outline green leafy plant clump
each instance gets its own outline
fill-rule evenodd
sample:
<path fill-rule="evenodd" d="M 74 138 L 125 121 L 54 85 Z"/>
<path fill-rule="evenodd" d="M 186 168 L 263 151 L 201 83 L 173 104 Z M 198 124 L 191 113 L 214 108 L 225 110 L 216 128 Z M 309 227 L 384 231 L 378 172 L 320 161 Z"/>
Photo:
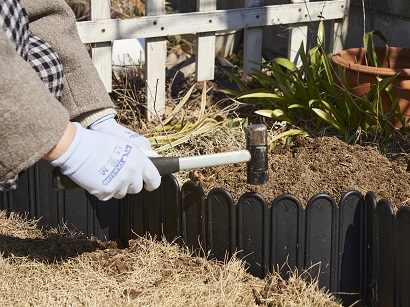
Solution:
<path fill-rule="evenodd" d="M 325 28 L 322 20 L 318 26 L 317 44 L 306 53 L 303 41 L 299 50 L 299 63 L 294 63 L 286 58 L 276 58 L 266 63 L 259 64 L 263 71 L 255 71 L 251 76 L 259 87 L 253 90 L 235 75 L 226 72 L 236 83 L 240 90 L 234 91 L 226 89 L 225 93 L 235 96 L 239 100 L 257 103 L 260 107 L 256 114 L 284 121 L 293 126 L 302 121 L 312 123 L 310 128 L 317 132 L 333 127 L 346 143 L 356 143 L 362 133 L 374 133 L 385 138 L 390 136 L 394 128 L 390 121 L 391 113 L 383 113 L 381 97 L 385 91 L 393 102 L 392 110 L 397 110 L 396 106 L 398 98 L 391 92 L 389 86 L 397 76 L 378 80 L 378 84 L 374 85 L 366 95 L 360 97 L 352 94 L 349 89 L 344 68 L 333 69 L 331 60 L 332 54 L 325 51 Z M 372 55 L 374 50 L 373 35 L 380 36 L 379 32 L 372 31 L 368 33 L 364 38 L 367 50 Z M 375 57 L 370 57 L 373 61 Z"/>

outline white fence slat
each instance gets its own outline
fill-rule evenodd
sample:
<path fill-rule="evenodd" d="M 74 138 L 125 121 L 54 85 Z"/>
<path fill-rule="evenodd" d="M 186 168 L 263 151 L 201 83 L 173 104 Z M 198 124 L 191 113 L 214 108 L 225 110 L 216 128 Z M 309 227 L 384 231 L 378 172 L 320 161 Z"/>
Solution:
<path fill-rule="evenodd" d="M 270 25 L 277 25 L 316 21 L 320 19 L 318 16 L 323 15 L 326 20 L 341 19 L 345 18 L 346 0 L 333 0 L 331 1 L 326 1 L 280 5 L 212 11 L 208 12 L 196 12 L 171 14 L 156 16 L 147 16 L 131 19 L 122 20 L 116 19 L 110 19 L 98 21 L 86 21 L 78 23 L 78 29 L 83 42 L 88 43 L 108 41 L 113 41 L 119 39 L 161 37 L 172 35 L 177 35 L 193 33 L 212 32 Z"/>
<path fill-rule="evenodd" d="M 343 50 L 346 39 L 348 28 L 348 19 L 350 7 L 350 0 L 347 0 L 346 6 L 344 7 L 344 11 L 345 15 L 343 19 L 332 20 L 331 32 L 331 49 L 333 53 L 336 53 L 342 50 Z"/>
<path fill-rule="evenodd" d="M 299 51 L 302 41 L 306 50 L 307 46 L 308 27 L 307 23 L 298 23 L 292 25 L 290 30 L 288 42 L 288 57 L 290 61 L 294 62 L 297 66 L 301 66 L 301 61 L 299 55 Z M 310 0 L 291 0 L 291 3 L 295 4 L 298 3 L 306 3 Z"/>
<path fill-rule="evenodd" d="M 303 24 L 292 26 L 290 29 L 289 35 L 288 46 L 288 57 L 290 61 L 294 62 L 297 66 L 301 66 L 301 61 L 299 55 L 299 51 L 302 41 L 303 43 L 306 51 L 307 45 L 307 36 L 308 28 L 307 26 L 304 22 Z"/>
<path fill-rule="evenodd" d="M 111 55 L 112 49 L 111 45 L 111 41 L 107 42 L 99 42 L 91 45 L 91 56 L 94 64 L 105 87 L 108 93 L 112 91 L 112 74 Z M 111 4 L 111 0 L 90 0 L 90 17 L 92 21 L 104 20 L 110 18 Z"/>
<path fill-rule="evenodd" d="M 263 29 L 261 25 L 257 27 L 246 27 L 244 30 L 244 57 L 243 64 L 245 73 L 251 73 L 255 70 L 260 70 L 260 66 L 252 62 L 260 62 L 262 57 Z M 246 0 L 245 5 L 248 7 L 257 7 L 263 5 L 263 0 Z M 259 19 L 262 17 L 257 15 L 255 19 Z"/>
<path fill-rule="evenodd" d="M 214 78 L 215 64 L 215 32 L 207 32 L 203 33 L 197 33 L 196 54 L 196 77 L 197 81 L 211 80 Z M 216 10 L 216 0 L 197 0 L 197 11 L 212 11 Z"/>
<path fill-rule="evenodd" d="M 146 117 L 148 121 L 164 114 L 165 106 L 165 86 L 166 72 L 165 67 L 167 52 L 166 37 L 155 37 L 153 38 L 147 38 L 145 46 L 146 51 L 145 60 L 146 92 Z M 148 0 L 146 2 L 145 11 L 146 15 L 150 16 L 165 15 L 165 0 Z"/>
<path fill-rule="evenodd" d="M 337 53 L 337 52 L 342 50 L 343 48 L 343 43 L 342 30 L 343 24 L 342 22 L 338 22 L 332 21 L 331 26 L 330 32 L 331 34 L 330 39 L 331 37 L 330 45 L 330 49 L 333 53 Z"/>

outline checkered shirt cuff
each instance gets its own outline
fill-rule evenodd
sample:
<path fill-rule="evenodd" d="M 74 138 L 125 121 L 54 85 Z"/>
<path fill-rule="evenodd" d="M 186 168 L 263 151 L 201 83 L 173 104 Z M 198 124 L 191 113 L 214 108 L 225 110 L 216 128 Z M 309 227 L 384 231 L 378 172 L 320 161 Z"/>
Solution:
<path fill-rule="evenodd" d="M 14 45 L 16 50 L 21 57 L 27 61 L 28 59 L 28 53 L 29 45 L 28 41 L 29 33 L 29 28 L 28 17 L 27 13 L 18 0 L 5 0 L 0 2 L 0 27 L 2 28 L 6 35 Z"/>
<path fill-rule="evenodd" d="M 29 62 L 34 69 L 38 74 L 40 78 L 48 87 L 51 93 L 60 101 L 62 95 L 63 89 L 63 68 L 61 63 L 57 54 L 48 43 L 37 37 L 33 35 L 29 35 L 29 40 L 30 45 L 29 52 Z"/>
<path fill-rule="evenodd" d="M 15 176 L 15 177 L 2 182 L 0 182 L 0 191 L 7 191 L 16 189 L 18 184 L 18 175 Z"/>

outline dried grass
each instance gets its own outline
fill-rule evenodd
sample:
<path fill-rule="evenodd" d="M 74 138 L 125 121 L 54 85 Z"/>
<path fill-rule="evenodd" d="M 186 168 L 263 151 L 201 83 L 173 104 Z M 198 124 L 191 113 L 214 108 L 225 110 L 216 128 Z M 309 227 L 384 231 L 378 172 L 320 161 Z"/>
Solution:
<path fill-rule="evenodd" d="M 310 306 L 327 306 L 332 307 L 341 306 L 341 303 L 335 300 L 332 294 L 319 290 L 318 280 L 310 277 L 308 271 L 300 273 L 296 270 L 285 279 L 278 273 L 271 274 L 264 279 L 266 283 L 263 290 L 256 294 L 255 292 L 256 302 L 263 305 L 274 306 L 285 306 L 289 307 Z"/>
<path fill-rule="evenodd" d="M 112 0 L 111 3 L 111 12 L 112 18 L 118 18 L 125 19 L 134 18 L 138 16 L 143 16 L 145 12 L 145 1 L 137 0 Z"/>
<path fill-rule="evenodd" d="M 58 230 L 44 233 L 37 228 L 37 221 L 29 221 L 12 213 L 8 218 L 5 212 L 0 212 L 0 290 L 0 306 L 9 306 L 339 306 L 330 294 L 319 291 L 316 283 L 308 283 L 296 274 L 287 281 L 282 280 L 277 274 L 267 277 L 266 281 L 255 278 L 247 273 L 243 262 L 234 258 L 224 264 L 214 261 L 192 256 L 187 250 L 183 250 L 177 245 L 164 241 L 160 242 L 147 238 L 132 239 L 128 248 L 119 250 L 112 242 L 104 243 L 93 240 L 88 240 L 93 249 L 87 250 L 79 249 L 75 255 L 58 260 L 51 261 L 53 254 L 47 259 L 44 255 L 63 245 L 72 246 L 74 240 L 86 240 L 79 235 Z M 9 245 L 14 239 L 14 246 Z M 34 244 L 42 241 L 42 245 Z M 15 255 L 10 251 L 18 251 Z"/>

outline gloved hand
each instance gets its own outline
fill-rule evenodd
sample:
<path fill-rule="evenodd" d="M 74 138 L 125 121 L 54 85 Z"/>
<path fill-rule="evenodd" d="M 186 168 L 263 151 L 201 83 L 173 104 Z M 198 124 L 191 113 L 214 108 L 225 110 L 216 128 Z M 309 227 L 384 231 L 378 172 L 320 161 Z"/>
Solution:
<path fill-rule="evenodd" d="M 126 128 L 118 123 L 114 118 L 114 114 L 109 114 L 99 119 L 90 126 L 90 129 L 94 131 L 99 131 L 114 134 L 119 136 L 127 140 L 137 146 L 146 156 L 151 157 L 157 157 L 158 153 L 153 150 L 148 139 L 145 137 L 131 130 Z"/>
<path fill-rule="evenodd" d="M 119 199 L 123 197 L 128 193 L 132 194 L 139 193 L 144 185 L 145 189 L 151 191 L 159 187 L 161 182 L 161 178 L 156 168 L 149 158 L 136 146 L 125 139 L 113 134 L 87 130 L 77 123 L 73 123 L 76 127 L 76 133 L 72 142 L 67 151 L 57 159 L 51 162 L 52 165 L 59 167 L 64 175 L 66 175 L 90 193 L 102 200 L 108 200 L 113 197 Z"/>

